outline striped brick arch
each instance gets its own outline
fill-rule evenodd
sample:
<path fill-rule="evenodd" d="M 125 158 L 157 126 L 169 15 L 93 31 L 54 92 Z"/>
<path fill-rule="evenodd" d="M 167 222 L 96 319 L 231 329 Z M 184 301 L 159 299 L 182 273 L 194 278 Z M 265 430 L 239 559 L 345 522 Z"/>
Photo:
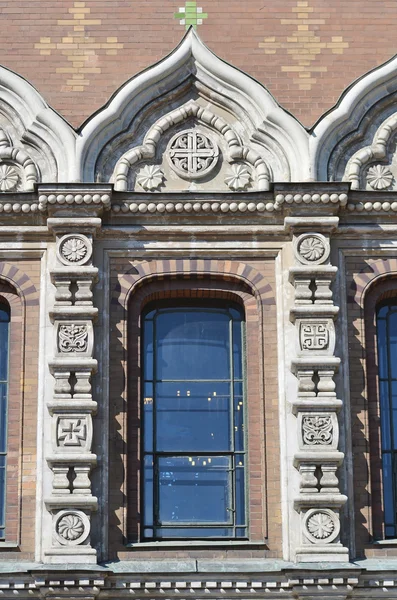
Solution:
<path fill-rule="evenodd" d="M 362 309 L 364 304 L 364 297 L 368 286 L 373 280 L 386 275 L 397 275 L 397 258 L 390 258 L 386 259 L 378 258 L 366 260 L 367 266 L 358 273 L 353 275 L 353 279 L 350 290 L 348 302 L 357 303 Z"/>
<path fill-rule="evenodd" d="M 270 305 L 275 305 L 275 296 L 273 288 L 261 273 L 251 266 L 245 263 L 226 260 L 202 259 L 167 259 L 137 263 L 129 272 L 121 275 L 112 295 L 112 303 L 122 304 L 126 308 L 130 293 L 141 285 L 148 282 L 152 279 L 169 279 L 174 280 L 182 278 L 195 280 L 207 278 L 239 281 L 247 286 L 247 291 L 254 295 L 261 304 Z"/>

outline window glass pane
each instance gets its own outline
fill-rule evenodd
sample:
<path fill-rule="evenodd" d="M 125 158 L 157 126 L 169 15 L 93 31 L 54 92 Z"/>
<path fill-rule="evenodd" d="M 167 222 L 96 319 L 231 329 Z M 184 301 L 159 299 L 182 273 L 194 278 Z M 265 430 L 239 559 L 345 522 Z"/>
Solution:
<path fill-rule="evenodd" d="M 210 452 L 230 450 L 230 384 L 213 382 L 198 383 L 190 382 L 157 384 L 155 404 L 156 408 L 156 450 L 172 452 L 179 451 L 205 451 Z"/>
<path fill-rule="evenodd" d="M 144 437 L 144 452 L 153 452 L 153 410 L 154 406 L 153 389 L 153 384 L 150 382 L 145 382 L 143 386 L 143 407 L 142 411 L 143 415 Z"/>
<path fill-rule="evenodd" d="M 245 525 L 245 488 L 244 481 L 245 477 L 244 470 L 244 455 L 236 455 L 235 460 L 236 464 L 235 471 L 235 491 L 236 507 L 235 505 L 236 513 L 236 525 Z"/>
<path fill-rule="evenodd" d="M 153 455 L 148 455 L 144 457 L 143 482 L 143 495 L 144 517 L 144 526 L 153 526 L 153 492 L 154 488 L 153 471 Z"/>
<path fill-rule="evenodd" d="M 159 524 L 198 523 L 230 523 L 232 516 L 231 476 L 231 469 L 230 458 L 226 456 L 207 457 L 197 456 L 170 456 L 158 458 L 159 498 Z"/>
<path fill-rule="evenodd" d="M 380 410 L 381 430 L 381 434 L 382 450 L 391 450 L 391 424 L 389 404 L 389 381 L 387 380 L 379 383 L 380 397 Z"/>
<path fill-rule="evenodd" d="M 385 524 L 391 524 L 395 522 L 394 500 L 393 495 L 393 483 L 392 460 L 392 455 L 389 453 L 385 453 L 382 458 L 383 464 L 383 486 L 384 508 L 384 518 Z"/>
<path fill-rule="evenodd" d="M 7 444 L 7 383 L 0 383 L 0 452 L 6 452 Z"/>
<path fill-rule="evenodd" d="M 386 325 L 386 320 L 378 318 L 377 323 L 377 341 L 379 373 L 379 378 L 387 378 L 388 376 L 387 355 L 388 357 L 387 348 Z"/>
<path fill-rule="evenodd" d="M 229 538 L 234 536 L 234 531 L 232 527 L 222 527 L 218 528 L 212 527 L 213 528 L 200 527 L 194 528 L 190 527 L 172 528 L 163 527 L 156 529 L 156 538 L 160 539 L 177 538 L 201 539 L 204 538 L 218 538 L 227 537 Z"/>
<path fill-rule="evenodd" d="M 153 380 L 154 376 L 153 369 L 153 346 L 154 342 L 153 321 L 151 320 L 144 320 L 143 344 L 144 366 L 144 380 Z"/>
<path fill-rule="evenodd" d="M 0 319 L 0 381 L 6 381 L 8 377 L 8 364 L 9 334 L 9 322 L 2 322 Z M 0 314 L 3 312 L 0 308 Z"/>
<path fill-rule="evenodd" d="M 388 322 L 388 327 L 387 331 L 389 338 L 389 355 L 388 357 L 390 374 L 392 378 L 397 378 L 397 313 L 393 311 L 389 313 Z"/>
<path fill-rule="evenodd" d="M 5 491 L 6 469 L 6 455 L 0 455 L 0 527 L 4 527 L 5 523 Z"/>
<path fill-rule="evenodd" d="M 242 379 L 243 375 L 242 370 L 242 326 L 241 321 L 233 321 L 233 356 L 234 378 L 237 379 Z"/>
<path fill-rule="evenodd" d="M 239 382 L 234 384 L 234 435 L 235 451 L 242 451 L 244 448 L 244 411 L 243 388 L 243 382 Z"/>
<path fill-rule="evenodd" d="M 200 379 L 230 379 L 229 323 L 230 319 L 229 315 L 221 311 L 178 310 L 161 312 L 156 319 L 156 377 L 161 380 Z"/>

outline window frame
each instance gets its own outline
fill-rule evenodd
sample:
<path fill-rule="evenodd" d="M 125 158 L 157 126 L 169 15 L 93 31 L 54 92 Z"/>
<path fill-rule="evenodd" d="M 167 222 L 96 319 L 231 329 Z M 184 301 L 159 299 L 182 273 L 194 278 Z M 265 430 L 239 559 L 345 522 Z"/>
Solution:
<path fill-rule="evenodd" d="M 230 319 L 229 343 L 233 341 L 233 323 L 240 322 L 241 348 L 241 378 L 234 377 L 232 359 L 230 364 L 231 374 L 230 383 L 233 389 L 230 395 L 229 406 L 231 410 L 229 418 L 233 423 L 230 429 L 230 437 L 231 449 L 222 452 L 192 451 L 156 451 L 155 445 L 152 454 L 156 465 L 158 457 L 165 456 L 199 455 L 212 456 L 228 456 L 232 467 L 230 478 L 231 482 L 231 493 L 233 501 L 232 518 L 229 523 L 202 522 L 197 524 L 186 524 L 179 528 L 196 530 L 216 528 L 231 529 L 234 535 L 190 536 L 156 536 L 156 530 L 178 528 L 166 523 L 155 523 L 159 500 L 159 481 L 155 482 L 157 468 L 153 468 L 153 526 L 145 526 L 144 491 L 144 479 L 142 475 L 140 492 L 141 504 L 141 542 L 181 541 L 186 540 L 209 542 L 219 540 L 227 540 L 240 541 L 248 539 L 249 533 L 249 516 L 248 512 L 249 498 L 248 479 L 247 474 L 249 461 L 248 456 L 247 415 L 247 386 L 245 312 L 244 307 L 237 301 L 209 299 L 194 300 L 193 298 L 182 300 L 176 298 L 152 301 L 146 304 L 141 314 L 141 322 L 142 332 L 140 349 L 141 361 L 141 380 L 140 407 L 142 422 L 142 432 L 140 453 L 143 473 L 145 468 L 143 463 L 148 452 L 144 450 L 144 399 L 145 395 L 144 358 L 145 339 L 144 334 L 144 323 L 147 315 L 154 311 L 158 314 L 167 312 L 180 311 L 194 312 L 196 309 L 209 312 L 213 309 L 218 312 L 229 313 Z M 243 439 L 243 448 L 242 452 L 235 450 L 235 442 L 234 429 L 235 425 L 234 388 L 237 381 L 242 384 L 244 434 Z M 236 516 L 236 462 L 239 454 L 243 454 L 244 472 L 243 484 L 244 506 L 244 524 L 235 524 Z M 152 529 L 153 535 L 147 537 L 143 534 L 145 529 Z M 239 312 L 240 320 L 232 316 L 231 309 Z M 156 344 L 155 328 L 153 328 L 152 339 Z M 153 379 L 152 383 L 154 398 L 155 394 L 155 384 Z M 241 532 L 244 529 L 244 535 L 237 535 L 237 531 Z M 153 366 L 153 376 L 155 376 L 155 366 Z M 153 436 L 155 426 L 153 416 Z"/>

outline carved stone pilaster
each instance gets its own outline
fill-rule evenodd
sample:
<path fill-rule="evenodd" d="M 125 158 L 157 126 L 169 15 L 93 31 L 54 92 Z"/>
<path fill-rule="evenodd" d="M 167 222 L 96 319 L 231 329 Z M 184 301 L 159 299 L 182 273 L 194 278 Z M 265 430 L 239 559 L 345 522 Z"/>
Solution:
<path fill-rule="evenodd" d="M 289 315 L 296 328 L 296 356 L 292 361 L 291 368 L 298 380 L 297 398 L 291 399 L 293 412 L 297 417 L 298 439 L 298 450 L 294 457 L 294 465 L 300 473 L 299 493 L 294 502 L 294 507 L 300 517 L 300 544 L 295 549 L 295 559 L 302 562 L 348 560 L 348 550 L 340 543 L 340 511 L 347 499 L 340 491 L 337 470 L 343 461 L 344 455 L 338 450 L 339 432 L 337 413 L 343 403 L 336 397 L 334 376 L 339 367 L 340 359 L 334 356 L 335 344 L 335 330 L 334 323 L 339 309 L 333 303 L 332 284 L 338 269 L 330 264 L 330 234 L 338 220 L 334 217 L 325 217 L 322 222 L 319 218 L 310 223 L 307 219 L 287 218 L 287 224 L 292 229 L 294 251 L 296 264 L 289 270 L 289 278 L 295 289 L 295 301 Z"/>
<path fill-rule="evenodd" d="M 45 550 L 45 559 L 49 562 L 96 562 L 96 550 L 92 548 L 90 539 L 91 513 L 97 509 L 97 499 L 92 495 L 90 476 L 92 469 L 96 467 L 97 457 L 92 453 L 93 421 L 97 404 L 92 400 L 91 378 L 97 369 L 97 361 L 93 358 L 94 332 L 93 324 L 97 316 L 97 310 L 93 305 L 92 287 L 96 283 L 98 270 L 92 265 L 93 236 L 100 225 L 100 218 L 48 218 L 48 226 L 56 235 L 56 266 L 51 272 L 51 279 L 56 289 L 54 306 L 50 311 L 50 318 L 53 324 L 53 355 L 48 364 L 55 381 L 53 396 L 47 407 L 52 418 L 51 439 L 51 452 L 47 453 L 46 460 L 53 473 L 52 493 L 45 500 L 46 509 L 52 514 L 53 531 L 51 547 Z"/>

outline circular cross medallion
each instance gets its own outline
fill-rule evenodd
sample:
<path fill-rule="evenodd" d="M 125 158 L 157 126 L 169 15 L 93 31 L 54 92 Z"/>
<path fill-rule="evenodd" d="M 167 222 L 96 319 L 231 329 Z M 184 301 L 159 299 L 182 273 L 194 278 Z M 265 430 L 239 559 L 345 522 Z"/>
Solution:
<path fill-rule="evenodd" d="M 167 154 L 172 168 L 179 176 L 185 179 L 199 179 L 204 177 L 213 170 L 217 163 L 219 155 L 219 150 L 216 144 L 212 140 L 197 129 L 192 129 L 176 134 L 171 140 L 168 146 Z"/>

